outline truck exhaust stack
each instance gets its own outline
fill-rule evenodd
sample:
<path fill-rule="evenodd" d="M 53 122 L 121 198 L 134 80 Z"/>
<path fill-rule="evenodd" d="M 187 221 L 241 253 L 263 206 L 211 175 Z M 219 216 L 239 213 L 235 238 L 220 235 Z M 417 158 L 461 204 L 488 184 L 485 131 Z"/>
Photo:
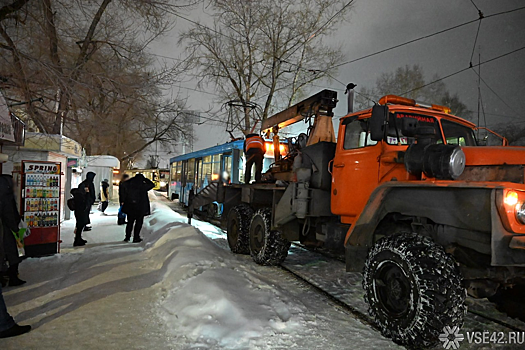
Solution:
<path fill-rule="evenodd" d="M 347 95 L 347 114 L 353 113 L 354 111 L 354 90 L 353 90 L 357 85 L 353 83 L 349 83 L 346 87 L 345 95 L 346 93 Z"/>

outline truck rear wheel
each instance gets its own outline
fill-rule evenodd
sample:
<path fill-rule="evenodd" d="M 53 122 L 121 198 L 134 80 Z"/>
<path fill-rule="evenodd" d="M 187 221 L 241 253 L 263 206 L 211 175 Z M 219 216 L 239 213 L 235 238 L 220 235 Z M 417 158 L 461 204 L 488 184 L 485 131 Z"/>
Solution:
<path fill-rule="evenodd" d="M 234 207 L 229 211 L 227 221 L 227 237 L 229 246 L 232 252 L 238 254 L 250 254 L 249 245 L 249 234 L 250 224 L 254 211 L 248 204 L 241 204 Z"/>
<path fill-rule="evenodd" d="M 462 284 L 462 278 L 454 259 L 429 238 L 413 233 L 397 233 L 379 240 L 370 251 L 363 271 L 363 287 L 365 291 L 365 301 L 369 307 L 369 313 L 374 319 L 384 336 L 392 338 L 396 342 L 417 348 L 427 347 L 436 343 L 445 326 L 454 327 L 461 327 L 466 310 L 465 302 L 466 292 Z"/>
<path fill-rule="evenodd" d="M 253 259 L 257 264 L 264 265 L 277 265 L 283 262 L 287 256 L 290 245 L 290 242 L 284 239 L 280 231 L 274 230 L 270 230 L 271 224 L 271 209 L 267 208 L 257 210 L 252 219 L 250 226 L 249 243 L 250 241 L 250 252 Z"/>

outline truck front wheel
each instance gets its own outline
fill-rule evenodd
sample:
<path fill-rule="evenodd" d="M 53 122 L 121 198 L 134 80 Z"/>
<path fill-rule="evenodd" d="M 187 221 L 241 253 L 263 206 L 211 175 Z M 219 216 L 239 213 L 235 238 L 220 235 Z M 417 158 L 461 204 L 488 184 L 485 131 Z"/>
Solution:
<path fill-rule="evenodd" d="M 374 319 L 384 336 L 392 338 L 396 342 L 417 348 L 428 347 L 436 343 L 445 326 L 454 327 L 461 327 L 466 310 L 465 301 L 466 294 L 459 270 L 453 258 L 429 238 L 413 233 L 397 233 L 380 239 L 370 250 L 363 272 L 363 287 L 365 291 L 365 300 L 369 307 L 369 313 Z"/>
<path fill-rule="evenodd" d="M 238 254 L 250 254 L 249 245 L 249 232 L 250 224 L 254 211 L 249 205 L 243 203 L 234 207 L 229 211 L 227 221 L 227 238 L 229 246 L 232 252 Z"/>
<path fill-rule="evenodd" d="M 250 252 L 253 259 L 257 264 L 264 265 L 277 265 L 283 262 L 287 256 L 290 245 L 290 242 L 283 238 L 281 232 L 276 230 L 270 230 L 271 224 L 271 209 L 267 208 L 263 208 L 256 211 L 251 221 L 249 238 L 250 244 Z"/>

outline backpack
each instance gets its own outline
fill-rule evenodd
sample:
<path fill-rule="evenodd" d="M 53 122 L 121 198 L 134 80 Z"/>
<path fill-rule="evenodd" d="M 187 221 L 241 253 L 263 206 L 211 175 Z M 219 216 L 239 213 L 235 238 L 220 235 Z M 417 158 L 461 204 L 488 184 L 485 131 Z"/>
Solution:
<path fill-rule="evenodd" d="M 72 211 L 74 211 L 76 206 L 75 205 L 75 201 L 74 197 L 72 197 L 67 200 L 67 207 Z"/>

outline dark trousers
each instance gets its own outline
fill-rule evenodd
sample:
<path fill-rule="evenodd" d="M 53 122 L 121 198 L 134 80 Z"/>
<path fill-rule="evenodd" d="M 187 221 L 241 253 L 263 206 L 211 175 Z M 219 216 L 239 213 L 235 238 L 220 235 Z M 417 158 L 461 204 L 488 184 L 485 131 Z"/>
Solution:
<path fill-rule="evenodd" d="M 104 201 L 102 202 L 102 206 L 101 210 L 103 214 L 104 212 L 107 208 L 109 203 L 108 201 Z"/>
<path fill-rule="evenodd" d="M 75 241 L 80 241 L 82 238 L 82 232 L 85 226 L 84 224 L 79 224 L 77 220 L 77 223 L 75 229 Z"/>
<path fill-rule="evenodd" d="M 15 323 L 13 319 L 7 311 L 6 305 L 2 294 L 2 288 L 0 283 L 0 331 L 4 331 L 9 329 L 15 325 Z"/>
<path fill-rule="evenodd" d="M 132 231 L 133 231 L 134 236 L 134 240 L 136 240 L 140 238 L 140 232 L 143 225 L 144 217 L 144 215 L 141 215 L 127 214 L 126 235 L 126 239 L 130 239 Z"/>
<path fill-rule="evenodd" d="M 251 170 L 254 163 L 256 168 L 255 175 L 255 181 L 260 183 L 262 175 L 262 170 L 264 155 L 263 153 L 253 153 L 251 154 L 247 154 L 246 156 L 247 160 L 245 172 L 245 178 L 244 182 L 247 184 L 250 182 L 251 178 Z"/>

